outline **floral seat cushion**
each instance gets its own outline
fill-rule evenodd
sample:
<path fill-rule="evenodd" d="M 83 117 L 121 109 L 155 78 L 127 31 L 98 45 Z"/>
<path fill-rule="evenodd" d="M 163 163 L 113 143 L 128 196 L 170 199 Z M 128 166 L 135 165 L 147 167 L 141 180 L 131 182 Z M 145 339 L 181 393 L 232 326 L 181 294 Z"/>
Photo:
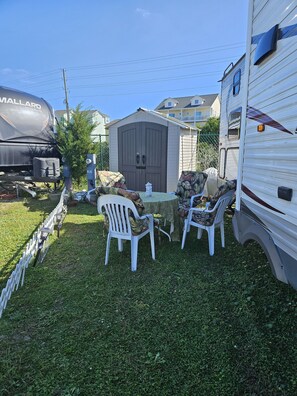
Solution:
<path fill-rule="evenodd" d="M 216 204 L 220 197 L 221 197 L 226 193 L 232 190 L 235 192 L 236 188 L 236 180 L 230 180 L 225 183 L 219 187 L 219 188 L 211 199 L 210 201 L 207 209 L 210 210 L 214 208 Z M 215 211 L 210 213 L 202 211 L 193 213 L 192 220 L 198 223 L 206 226 L 210 226 L 213 224 L 216 214 L 216 209 Z"/>
<path fill-rule="evenodd" d="M 114 187 L 118 188 L 127 189 L 125 177 L 119 172 L 103 171 L 98 171 L 97 173 L 99 180 L 99 185 L 105 187 Z"/>
<path fill-rule="evenodd" d="M 217 202 L 219 198 L 225 194 L 226 193 L 232 190 L 236 191 L 236 180 L 228 180 L 222 185 L 221 185 L 213 196 L 210 201 L 209 208 L 209 209 L 213 209 Z"/>
<path fill-rule="evenodd" d="M 179 215 L 184 219 L 187 215 L 191 205 L 191 197 L 198 194 L 202 193 L 204 188 L 205 183 L 207 179 L 207 174 L 203 172 L 187 171 L 182 171 L 181 176 L 180 176 L 175 194 L 179 197 L 178 210 Z M 198 197 L 194 202 L 194 206 L 198 206 L 201 201 Z"/>
<path fill-rule="evenodd" d="M 120 188 L 112 187 L 106 187 L 100 186 L 96 188 L 96 195 L 98 196 L 106 194 L 110 194 L 119 195 L 129 199 L 133 202 L 139 215 L 140 216 L 144 215 L 144 207 L 143 202 L 138 193 L 133 191 L 128 191 L 124 189 Z M 133 235 L 138 235 L 147 229 L 149 225 L 147 219 L 142 219 L 140 220 L 135 218 L 132 212 L 129 214 L 129 219 Z M 109 225 L 107 216 L 105 216 L 105 227 L 109 230 Z"/>

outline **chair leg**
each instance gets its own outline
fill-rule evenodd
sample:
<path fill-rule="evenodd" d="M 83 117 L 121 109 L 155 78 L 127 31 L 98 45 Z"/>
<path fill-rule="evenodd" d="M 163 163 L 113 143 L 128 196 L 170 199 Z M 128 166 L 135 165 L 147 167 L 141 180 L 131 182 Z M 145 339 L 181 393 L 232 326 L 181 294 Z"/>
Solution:
<path fill-rule="evenodd" d="M 184 223 L 184 227 L 182 241 L 181 249 L 183 249 L 185 244 L 186 236 L 186 235 L 189 230 L 187 230 L 191 227 L 188 226 L 188 222 L 186 219 Z"/>
<path fill-rule="evenodd" d="M 207 228 L 208 234 L 209 250 L 210 257 L 214 255 L 214 238 L 215 230 L 214 226 L 212 226 Z"/>
<path fill-rule="evenodd" d="M 108 232 L 106 247 L 105 263 L 106 266 L 108 264 L 108 260 L 109 256 L 110 245 L 111 237 L 109 233 Z"/>
<path fill-rule="evenodd" d="M 155 260 L 155 248 L 154 233 L 154 229 L 152 226 L 152 229 L 150 231 L 150 237 L 151 249 L 152 259 Z"/>
<path fill-rule="evenodd" d="M 118 239 L 118 251 L 122 252 L 123 250 L 123 240 L 119 238 Z"/>
<path fill-rule="evenodd" d="M 201 239 L 203 233 L 203 229 L 202 228 L 198 228 L 197 233 L 197 239 Z"/>
<path fill-rule="evenodd" d="M 225 246 L 225 242 L 224 227 L 224 221 L 222 221 L 220 225 L 221 238 L 221 242 L 223 249 Z"/>
<path fill-rule="evenodd" d="M 137 264 L 138 246 L 138 238 L 132 237 L 131 240 L 131 271 L 133 271 L 133 272 L 137 270 Z"/>

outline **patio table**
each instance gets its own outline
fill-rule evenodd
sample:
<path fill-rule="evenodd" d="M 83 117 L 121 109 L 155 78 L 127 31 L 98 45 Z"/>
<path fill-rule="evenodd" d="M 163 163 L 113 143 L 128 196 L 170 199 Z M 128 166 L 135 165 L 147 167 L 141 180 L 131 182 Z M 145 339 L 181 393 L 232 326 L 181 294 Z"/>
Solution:
<path fill-rule="evenodd" d="M 155 214 L 159 214 L 170 223 L 170 236 L 173 241 L 180 241 L 180 221 L 177 209 L 178 209 L 178 197 L 173 194 L 158 192 L 153 192 L 151 196 L 146 196 L 146 192 L 138 192 L 143 202 L 146 213 Z"/>

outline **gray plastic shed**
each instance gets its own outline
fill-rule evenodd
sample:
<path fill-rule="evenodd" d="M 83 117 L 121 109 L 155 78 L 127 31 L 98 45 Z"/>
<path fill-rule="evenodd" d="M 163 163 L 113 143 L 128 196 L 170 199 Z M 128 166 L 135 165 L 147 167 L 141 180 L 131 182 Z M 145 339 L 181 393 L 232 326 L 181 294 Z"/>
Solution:
<path fill-rule="evenodd" d="M 166 116 L 155 111 L 140 108 L 134 113 L 122 119 L 110 126 L 109 131 L 109 165 L 111 171 L 119 171 L 125 176 L 128 189 L 139 191 L 144 191 L 146 182 L 150 182 L 153 186 L 153 191 L 168 192 L 175 191 L 178 179 L 182 170 L 196 170 L 196 155 L 197 129 L 190 126 L 174 118 Z"/>

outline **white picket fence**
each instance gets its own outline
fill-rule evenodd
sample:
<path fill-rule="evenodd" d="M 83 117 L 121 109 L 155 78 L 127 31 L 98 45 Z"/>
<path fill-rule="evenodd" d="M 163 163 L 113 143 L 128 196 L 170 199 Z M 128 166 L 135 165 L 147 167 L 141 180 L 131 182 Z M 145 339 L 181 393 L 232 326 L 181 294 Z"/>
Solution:
<path fill-rule="evenodd" d="M 7 305 L 13 291 L 17 290 L 20 284 L 23 286 L 24 282 L 25 272 L 33 258 L 36 254 L 42 240 L 47 239 L 49 235 L 53 233 L 55 224 L 59 223 L 62 219 L 66 197 L 66 189 L 64 189 L 61 194 L 59 202 L 55 208 L 49 215 L 46 219 L 39 227 L 30 240 L 27 244 L 21 258 L 20 259 L 15 268 L 11 274 L 4 288 L 1 293 L 0 302 L 0 319 L 2 316 L 2 314 Z"/>

